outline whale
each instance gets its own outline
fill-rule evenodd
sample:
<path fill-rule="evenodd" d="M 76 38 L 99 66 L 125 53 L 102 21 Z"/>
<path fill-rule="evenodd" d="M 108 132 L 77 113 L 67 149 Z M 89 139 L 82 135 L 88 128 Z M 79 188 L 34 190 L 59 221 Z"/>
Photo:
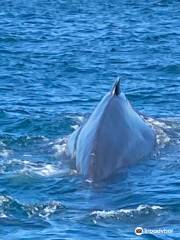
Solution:
<path fill-rule="evenodd" d="M 67 143 L 67 155 L 75 164 L 76 170 L 86 178 L 94 182 L 102 181 L 111 177 L 121 171 L 135 164 L 151 155 L 155 147 L 156 138 L 154 129 L 144 119 L 132 106 L 120 87 L 120 82 L 118 78 L 115 82 L 112 88 L 102 99 L 96 107 L 86 122 L 72 133 L 69 137 Z"/>

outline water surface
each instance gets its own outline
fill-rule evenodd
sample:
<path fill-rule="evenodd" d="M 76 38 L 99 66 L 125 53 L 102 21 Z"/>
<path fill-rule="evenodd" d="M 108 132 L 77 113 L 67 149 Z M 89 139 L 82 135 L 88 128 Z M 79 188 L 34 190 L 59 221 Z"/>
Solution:
<path fill-rule="evenodd" d="M 134 234 L 135 227 L 164 228 L 173 229 L 174 233 L 167 235 L 143 235 L 143 239 L 179 239 L 180 235 L 180 189 L 180 159 L 180 144 L 179 140 L 180 132 L 180 89 L 179 85 L 180 77 L 180 4 L 178 0 L 147 1 L 141 0 L 137 2 L 124 0 L 100 1 L 27 0 L 1 1 L 0 14 L 0 94 L 1 98 L 0 113 L 0 239 L 21 240 L 29 240 L 42 239 L 50 240 L 69 239 L 141 239 Z M 62 139 L 72 132 L 74 127 L 80 124 L 85 117 L 90 114 L 103 95 L 107 92 L 118 75 L 120 76 L 122 88 L 133 105 L 137 110 L 151 117 L 158 131 L 159 151 L 154 157 L 129 170 L 126 176 L 103 186 L 93 186 L 85 181 L 71 170 L 68 165 L 63 163 L 60 157 L 64 147 Z"/>

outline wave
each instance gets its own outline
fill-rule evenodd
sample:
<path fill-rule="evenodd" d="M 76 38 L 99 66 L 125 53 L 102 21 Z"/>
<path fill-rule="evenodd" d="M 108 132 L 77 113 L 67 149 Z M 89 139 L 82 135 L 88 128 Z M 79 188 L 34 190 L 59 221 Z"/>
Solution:
<path fill-rule="evenodd" d="M 24 204 L 15 199 L 12 198 L 12 197 L 4 195 L 0 195 L 0 219 L 3 218 L 32 218 L 34 217 L 47 218 L 51 216 L 56 213 L 57 213 L 63 209 L 64 209 L 64 207 L 61 202 L 57 201 L 53 201 L 42 203 L 28 204 Z"/>
<path fill-rule="evenodd" d="M 96 219 L 107 219 L 112 218 L 118 220 L 120 220 L 126 218 L 147 217 L 146 216 L 158 215 L 162 212 L 163 208 L 161 206 L 155 205 L 149 206 L 151 205 L 140 205 L 136 208 L 124 208 L 117 210 L 112 210 L 108 211 L 104 210 L 93 211 L 90 215 L 92 217 Z"/>

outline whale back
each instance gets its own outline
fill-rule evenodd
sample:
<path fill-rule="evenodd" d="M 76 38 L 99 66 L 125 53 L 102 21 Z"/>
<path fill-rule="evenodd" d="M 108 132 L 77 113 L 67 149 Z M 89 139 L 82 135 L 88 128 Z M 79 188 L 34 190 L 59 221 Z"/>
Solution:
<path fill-rule="evenodd" d="M 85 124 L 79 130 L 74 133 L 70 139 L 70 145 L 73 145 L 73 149 L 71 146 L 71 151 L 76 161 L 76 169 L 87 178 L 89 178 L 95 181 L 100 181 L 109 177 L 118 171 L 123 169 L 141 160 L 150 154 L 154 148 L 155 138 L 154 130 L 140 117 L 132 107 L 125 95 L 119 91 L 118 85 L 116 82 L 112 91 L 105 95 L 105 96 L 97 106 Z"/>

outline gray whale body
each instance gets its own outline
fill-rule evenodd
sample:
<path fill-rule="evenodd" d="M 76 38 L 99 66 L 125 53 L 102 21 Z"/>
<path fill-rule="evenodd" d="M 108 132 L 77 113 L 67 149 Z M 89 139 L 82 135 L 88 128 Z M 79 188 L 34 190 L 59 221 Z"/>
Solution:
<path fill-rule="evenodd" d="M 142 118 L 132 107 L 130 103 L 119 87 L 119 80 L 117 80 L 114 85 L 111 91 L 107 93 L 95 109 L 85 124 L 72 133 L 69 138 L 67 144 L 67 155 L 75 161 L 76 167 L 79 173 L 83 175 L 87 178 L 95 182 L 101 181 L 108 178 L 119 171 L 124 169 L 134 164 L 147 157 L 152 153 L 155 145 L 155 133 L 151 126 L 147 123 Z"/>

